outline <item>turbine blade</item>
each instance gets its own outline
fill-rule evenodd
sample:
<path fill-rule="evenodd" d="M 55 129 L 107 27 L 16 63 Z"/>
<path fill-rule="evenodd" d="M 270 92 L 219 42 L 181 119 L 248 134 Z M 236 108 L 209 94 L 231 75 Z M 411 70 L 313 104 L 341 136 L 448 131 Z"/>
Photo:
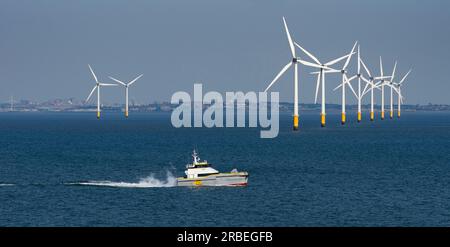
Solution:
<path fill-rule="evenodd" d="M 360 74 L 360 65 L 361 61 L 360 54 L 360 45 L 358 45 L 358 52 L 357 50 L 358 54 L 358 58 L 357 69 L 357 73 Z"/>
<path fill-rule="evenodd" d="M 391 80 L 393 83 L 395 74 L 397 63 L 397 62 L 396 60 L 394 66 L 393 71 L 391 76 Z"/>
<path fill-rule="evenodd" d="M 347 84 L 348 84 L 355 97 L 358 98 L 358 97 L 355 90 L 354 89 L 350 82 L 347 80 Z"/>
<path fill-rule="evenodd" d="M 362 76 L 361 75 L 361 79 L 366 82 L 366 84 L 363 90 L 362 96 L 363 95 L 364 95 L 369 91 L 365 91 L 367 90 L 369 85 L 372 85 L 372 83 L 364 77 Z"/>
<path fill-rule="evenodd" d="M 324 73 L 339 73 L 342 71 L 334 69 L 326 67 L 329 69 L 324 70 Z"/>
<path fill-rule="evenodd" d="M 410 73 L 411 72 L 411 68 L 407 73 L 400 81 L 398 84 L 401 85 Z"/>
<path fill-rule="evenodd" d="M 363 80 L 368 84 L 372 84 L 372 82 L 365 78 L 366 77 L 361 76 L 362 80 Z"/>
<path fill-rule="evenodd" d="M 87 102 L 90 98 L 94 92 L 97 88 L 97 85 L 95 86 L 94 87 L 91 91 L 89 95 L 86 99 L 85 102 Z"/>
<path fill-rule="evenodd" d="M 401 95 L 401 90 L 399 87 L 399 96 L 397 96 L 401 98 L 400 99 L 401 104 L 403 104 L 403 100 L 404 98 L 402 94 Z"/>
<path fill-rule="evenodd" d="M 399 90 L 395 87 L 392 87 L 397 94 L 400 94 Z"/>
<path fill-rule="evenodd" d="M 123 82 L 110 76 L 109 77 L 110 79 L 115 81 L 125 86 L 127 85 Z"/>
<path fill-rule="evenodd" d="M 128 83 L 129 87 L 131 85 L 143 76 L 143 74 L 140 75 Z"/>
<path fill-rule="evenodd" d="M 98 79 L 97 79 L 96 75 L 90 65 L 88 63 L 88 66 L 94 78 L 96 83 L 98 83 Z"/>
<path fill-rule="evenodd" d="M 347 78 L 347 79 L 349 82 L 355 79 L 356 77 L 357 79 L 357 75 L 352 76 L 351 78 Z M 347 76 L 346 75 L 346 77 L 347 77 Z"/>
<path fill-rule="evenodd" d="M 340 84 L 335 88 L 332 90 L 335 91 L 341 87 L 342 87 L 342 83 Z"/>
<path fill-rule="evenodd" d="M 329 69 L 331 70 L 324 70 L 324 73 L 336 73 L 341 72 L 341 71 L 333 69 Z M 311 75 L 316 75 L 320 73 L 320 71 L 316 71 L 314 72 L 310 72 Z"/>
<path fill-rule="evenodd" d="M 290 48 L 292 55 L 295 58 L 296 57 L 294 44 L 293 43 L 286 21 L 284 16 L 283 19 L 284 25 L 288 40 Z"/>
<path fill-rule="evenodd" d="M 102 83 L 99 83 L 100 86 L 117 86 L 118 84 L 103 83 Z"/>
<path fill-rule="evenodd" d="M 358 97 L 350 82 L 349 78 L 344 74 L 345 83 L 348 85 L 355 96 L 356 97 Z M 352 76 L 355 77 L 356 79 L 356 76 Z"/>
<path fill-rule="evenodd" d="M 380 55 L 380 74 L 382 78 L 384 74 L 382 61 L 382 57 Z"/>
<path fill-rule="evenodd" d="M 392 77 L 390 76 L 377 76 L 379 77 L 374 77 L 374 80 L 386 79 L 390 79 Z"/>
<path fill-rule="evenodd" d="M 343 67 L 343 69 L 344 71 L 347 67 L 351 59 L 352 55 L 350 55 L 347 59 Z M 354 46 L 353 46 L 351 51 L 350 54 L 354 54 L 354 50 L 358 42 L 357 40 L 354 44 Z"/>
<path fill-rule="evenodd" d="M 362 59 L 360 59 L 361 63 L 366 71 L 371 78 L 372 76 L 369 70 Z"/>
<path fill-rule="evenodd" d="M 318 64 L 322 64 L 321 63 L 318 59 L 305 49 L 299 45 L 299 44 L 295 42 L 295 45 L 298 47 L 307 55 Z"/>
<path fill-rule="evenodd" d="M 375 87 L 379 86 L 382 82 L 383 81 L 380 81 L 374 84 Z"/>
<path fill-rule="evenodd" d="M 289 68 L 292 64 L 292 62 L 289 62 L 276 76 L 264 91 L 265 92 L 276 82 L 287 69 L 289 69 Z"/>
<path fill-rule="evenodd" d="M 335 59 L 324 64 L 324 65 L 329 66 L 330 66 L 345 59 L 350 56 L 354 54 L 355 53 L 352 53 L 348 54 L 339 58 Z"/>
<path fill-rule="evenodd" d="M 310 62 L 299 59 L 296 60 L 306 66 L 318 68 L 323 69 L 332 69 L 325 66 L 323 66 L 319 64 L 317 64 Z"/>

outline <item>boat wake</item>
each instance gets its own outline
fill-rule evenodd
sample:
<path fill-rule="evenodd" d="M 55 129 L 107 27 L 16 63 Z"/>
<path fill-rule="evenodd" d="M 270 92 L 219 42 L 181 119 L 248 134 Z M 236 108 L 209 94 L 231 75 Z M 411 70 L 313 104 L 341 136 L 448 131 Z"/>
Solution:
<path fill-rule="evenodd" d="M 165 179 L 160 179 L 156 178 L 154 174 L 152 174 L 148 177 L 142 178 L 137 182 L 126 182 L 104 181 L 90 181 L 84 182 L 70 183 L 67 185 L 97 186 L 115 187 L 124 188 L 143 188 L 166 187 L 173 187 L 177 185 L 176 177 L 172 173 L 168 171 Z"/>
<path fill-rule="evenodd" d="M 14 186 L 14 184 L 8 184 L 0 183 L 0 186 Z"/>

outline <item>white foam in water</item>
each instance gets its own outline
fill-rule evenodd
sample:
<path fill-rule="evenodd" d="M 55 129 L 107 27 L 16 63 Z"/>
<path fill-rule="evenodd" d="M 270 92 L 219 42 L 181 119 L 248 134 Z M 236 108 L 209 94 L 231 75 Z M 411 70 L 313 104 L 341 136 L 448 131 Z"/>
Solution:
<path fill-rule="evenodd" d="M 0 186 L 13 186 L 13 184 L 4 184 L 0 183 Z"/>
<path fill-rule="evenodd" d="M 164 187 L 173 187 L 177 184 L 175 176 L 170 172 L 168 170 L 167 174 L 167 178 L 164 180 L 162 180 L 155 178 L 153 174 L 147 177 L 140 179 L 137 183 L 125 182 L 103 181 L 89 181 L 87 182 L 71 183 L 76 185 L 97 186 L 119 187 L 126 188 L 141 188 Z"/>

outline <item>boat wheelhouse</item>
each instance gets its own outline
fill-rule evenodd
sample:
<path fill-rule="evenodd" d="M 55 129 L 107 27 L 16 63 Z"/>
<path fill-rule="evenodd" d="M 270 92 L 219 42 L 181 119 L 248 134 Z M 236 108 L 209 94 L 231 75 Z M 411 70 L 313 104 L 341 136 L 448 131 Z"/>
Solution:
<path fill-rule="evenodd" d="M 243 186 L 247 185 L 248 176 L 248 172 L 239 172 L 235 169 L 228 173 L 221 173 L 217 170 L 212 167 L 212 165 L 205 160 L 201 161 L 196 151 L 194 149 L 192 156 L 193 160 L 191 164 L 187 164 L 186 167 L 185 176 L 177 179 L 177 185 L 180 186 Z"/>

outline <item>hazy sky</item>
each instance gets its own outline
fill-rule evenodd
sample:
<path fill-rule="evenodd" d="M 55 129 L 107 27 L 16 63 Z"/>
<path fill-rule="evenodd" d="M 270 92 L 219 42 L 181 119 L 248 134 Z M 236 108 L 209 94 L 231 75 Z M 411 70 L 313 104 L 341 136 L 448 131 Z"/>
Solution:
<path fill-rule="evenodd" d="M 218 1 L 207 0 L 151 1 L 85 0 L 81 1 L 65 0 L 0 0 L 0 101 L 7 101 L 12 94 L 17 98 L 39 100 L 74 97 L 84 99 L 93 87 L 94 82 L 86 64 L 91 63 L 101 82 L 109 82 L 108 75 L 127 81 L 144 72 L 144 77 L 130 88 L 130 98 L 142 103 L 157 101 L 169 101 L 172 94 L 180 90 L 193 92 L 193 82 L 203 82 L 204 90 L 227 91 L 262 91 L 283 66 L 290 60 L 289 48 L 282 22 L 282 16 L 286 16 L 293 38 L 325 62 L 349 52 L 355 40 L 360 42 L 363 56 L 372 72 L 379 73 L 378 58 L 383 56 L 386 73 L 391 73 L 395 58 L 399 61 L 397 77 L 403 75 L 412 66 L 413 71 L 402 89 L 408 104 L 450 103 L 450 85 L 448 75 L 450 68 L 450 1 L 376 0 L 253 1 L 234 0 Z M 314 100 L 315 78 L 308 74 L 313 70 L 301 66 L 300 72 L 300 103 L 308 103 Z M 273 91 L 279 91 L 281 100 L 292 102 L 293 88 L 292 73 L 288 73 L 273 87 Z M 339 82 L 339 75 L 327 76 L 327 102 L 339 103 L 340 93 L 331 91 Z M 105 103 L 122 102 L 124 89 L 120 87 L 103 89 Z M 356 58 L 351 63 L 351 69 L 356 68 Z"/>

